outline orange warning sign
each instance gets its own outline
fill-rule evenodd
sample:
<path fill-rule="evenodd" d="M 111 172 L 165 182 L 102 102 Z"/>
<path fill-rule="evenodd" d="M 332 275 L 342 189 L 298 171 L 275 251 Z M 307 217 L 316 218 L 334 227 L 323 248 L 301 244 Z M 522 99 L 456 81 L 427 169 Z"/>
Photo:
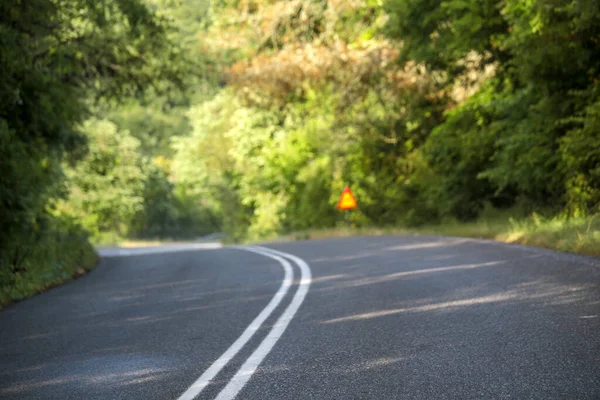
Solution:
<path fill-rule="evenodd" d="M 343 191 L 340 197 L 337 207 L 340 210 L 349 210 L 353 209 L 357 207 L 357 203 L 356 199 L 348 186 L 346 186 Z"/>

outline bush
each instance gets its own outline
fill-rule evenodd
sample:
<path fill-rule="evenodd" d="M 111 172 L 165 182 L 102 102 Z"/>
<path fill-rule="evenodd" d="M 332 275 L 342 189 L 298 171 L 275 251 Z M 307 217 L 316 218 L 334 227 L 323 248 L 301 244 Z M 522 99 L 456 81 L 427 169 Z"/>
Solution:
<path fill-rule="evenodd" d="M 9 244 L 9 248 L 3 248 L 0 257 L 0 307 L 12 302 L 23 299 L 43 291 L 48 288 L 70 280 L 84 273 L 96 265 L 97 256 L 93 248 L 88 241 L 87 233 L 71 219 L 46 214 L 36 222 L 33 234 L 27 237 L 17 238 Z"/>

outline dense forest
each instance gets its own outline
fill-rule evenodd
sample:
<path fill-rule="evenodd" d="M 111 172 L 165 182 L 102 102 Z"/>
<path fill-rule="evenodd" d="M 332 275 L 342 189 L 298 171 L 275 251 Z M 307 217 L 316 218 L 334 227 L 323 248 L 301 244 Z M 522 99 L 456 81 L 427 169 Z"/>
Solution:
<path fill-rule="evenodd" d="M 485 210 L 508 210 L 516 216 L 538 215 L 580 218 L 600 213 L 600 6 L 596 0 L 206 0 L 16 0 L 0 3 L 0 225 L 0 294 L 2 302 L 26 296 L 83 272 L 96 261 L 91 243 L 115 243 L 123 239 L 194 238 L 213 232 L 225 232 L 232 241 L 266 238 L 300 230 L 330 228 L 344 222 L 335 205 L 343 187 L 350 184 L 361 206 L 352 215 L 352 226 L 409 226 L 478 219 Z"/>

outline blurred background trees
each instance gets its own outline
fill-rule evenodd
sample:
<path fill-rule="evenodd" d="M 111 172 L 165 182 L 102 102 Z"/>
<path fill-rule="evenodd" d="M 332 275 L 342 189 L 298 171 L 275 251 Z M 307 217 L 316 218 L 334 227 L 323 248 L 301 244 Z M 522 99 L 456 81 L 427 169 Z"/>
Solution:
<path fill-rule="evenodd" d="M 355 225 L 421 225 L 452 219 L 467 221 L 477 218 L 485 208 L 508 209 L 522 215 L 535 211 L 550 215 L 581 216 L 598 212 L 598 166 L 597 101 L 599 61 L 599 12 L 590 2 L 565 0 L 508 1 L 504 2 L 404 0 L 372 1 L 245 1 L 215 2 L 201 42 L 212 59 L 220 61 L 224 86 L 214 98 L 191 108 L 192 135 L 174 140 L 180 146 L 174 157 L 178 165 L 196 165 L 208 175 L 233 177 L 226 185 L 235 195 L 238 221 L 228 223 L 228 230 L 258 238 L 294 230 L 335 226 L 341 220 L 333 208 L 343 184 L 351 184 L 360 200 L 360 211 L 353 214 Z M 221 163 L 206 161 L 216 156 L 202 153 L 207 151 L 225 156 Z M 204 181 L 207 192 L 211 192 L 212 178 Z"/>
<path fill-rule="evenodd" d="M 431 1 L 427 0 L 113 0 L 103 1 L 20 0 L 0 4 L 0 41 L 2 81 L 0 88 L 0 164 L 2 279 L 12 283 L 27 270 L 26 262 L 46 238 L 55 238 L 64 225 L 84 248 L 86 233 L 95 242 L 115 242 L 128 238 L 192 238 L 223 230 L 232 240 L 258 239 L 297 230 L 334 227 L 343 220 L 334 207 L 343 186 L 350 184 L 361 206 L 352 216 L 354 226 L 418 225 L 479 218 L 483 209 L 511 210 L 516 214 L 538 213 L 576 217 L 600 213 L 600 10 L 592 0 Z"/>

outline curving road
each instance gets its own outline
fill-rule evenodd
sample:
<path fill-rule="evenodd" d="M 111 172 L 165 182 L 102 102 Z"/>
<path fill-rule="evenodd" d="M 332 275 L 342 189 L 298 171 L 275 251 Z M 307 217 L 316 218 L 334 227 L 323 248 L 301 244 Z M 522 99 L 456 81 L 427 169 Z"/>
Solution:
<path fill-rule="evenodd" d="M 80 279 L 0 311 L 0 399 L 261 399 L 600 399 L 600 259 L 532 248 L 456 238 L 387 236 L 363 237 L 271 244 L 260 247 L 228 248 L 199 244 L 176 245 L 134 250 L 103 250 L 104 257 L 97 269 Z"/>

